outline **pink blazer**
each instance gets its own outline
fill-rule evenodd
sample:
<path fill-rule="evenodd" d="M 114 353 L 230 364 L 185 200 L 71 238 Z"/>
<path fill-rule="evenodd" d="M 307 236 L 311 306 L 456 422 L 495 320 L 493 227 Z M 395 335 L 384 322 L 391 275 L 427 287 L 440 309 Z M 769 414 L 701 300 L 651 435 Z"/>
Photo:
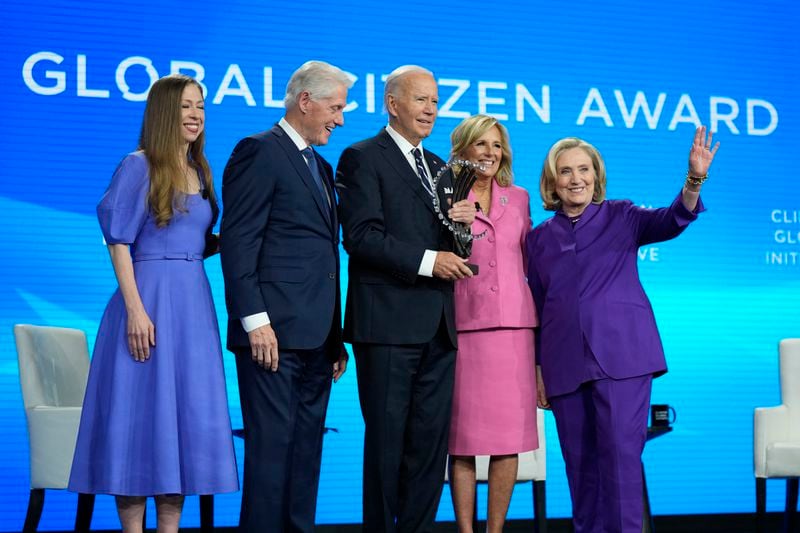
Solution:
<path fill-rule="evenodd" d="M 532 296 L 526 280 L 525 249 L 525 238 L 531 227 L 529 196 L 526 190 L 517 186 L 500 187 L 493 179 L 492 186 L 492 201 L 489 218 L 479 211 L 472 226 L 473 235 L 486 231 L 485 238 L 474 240 L 470 262 L 479 265 L 479 273 L 472 278 L 459 280 L 455 283 L 456 324 L 458 331 L 467 331 L 494 328 L 531 328 L 539 324 Z M 474 202 L 475 196 L 470 192 L 468 198 Z"/>

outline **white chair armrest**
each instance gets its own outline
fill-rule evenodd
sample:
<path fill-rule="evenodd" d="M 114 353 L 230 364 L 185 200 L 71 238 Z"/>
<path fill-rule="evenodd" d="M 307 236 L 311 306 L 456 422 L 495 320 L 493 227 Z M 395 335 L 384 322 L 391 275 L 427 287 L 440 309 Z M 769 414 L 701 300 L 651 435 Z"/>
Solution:
<path fill-rule="evenodd" d="M 62 489 L 67 487 L 74 453 L 81 412 L 81 407 L 47 407 L 39 406 L 27 410 L 27 415 L 30 446 L 30 460 L 31 488 L 49 488 Z"/>
<path fill-rule="evenodd" d="M 788 408 L 784 405 L 766 408 L 756 408 L 754 412 L 754 473 L 756 477 L 766 477 L 766 450 L 769 443 L 788 440 L 789 432 Z"/>

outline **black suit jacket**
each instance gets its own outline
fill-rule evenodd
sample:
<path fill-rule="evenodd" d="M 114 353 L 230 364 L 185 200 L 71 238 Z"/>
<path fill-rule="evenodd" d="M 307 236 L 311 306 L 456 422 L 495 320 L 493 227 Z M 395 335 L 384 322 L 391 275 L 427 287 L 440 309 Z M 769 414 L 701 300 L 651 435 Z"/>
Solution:
<path fill-rule="evenodd" d="M 331 359 L 337 359 L 341 345 L 341 322 L 339 276 L 339 227 L 336 212 L 331 166 L 318 154 L 317 161 L 333 205 L 333 210 L 321 196 L 303 156 L 283 129 L 276 125 L 270 130 L 242 139 L 234 149 L 224 171 L 222 194 L 224 208 L 221 226 L 220 249 L 228 312 L 228 349 L 249 348 L 248 337 L 241 325 L 240 318 L 264 311 L 268 312 L 280 349 L 317 349 L 328 340 Z"/>
<path fill-rule="evenodd" d="M 427 342 L 433 338 L 443 315 L 453 347 L 456 341 L 452 282 L 417 275 L 425 250 L 452 250 L 452 236 L 439 219 L 430 197 L 394 140 L 384 129 L 377 136 L 350 146 L 342 154 L 337 169 L 337 187 L 340 200 L 339 215 L 343 227 L 344 246 L 349 255 L 349 275 L 343 340 L 353 343 L 411 344 Z M 446 163 L 426 149 L 424 154 L 431 172 L 435 174 Z"/>

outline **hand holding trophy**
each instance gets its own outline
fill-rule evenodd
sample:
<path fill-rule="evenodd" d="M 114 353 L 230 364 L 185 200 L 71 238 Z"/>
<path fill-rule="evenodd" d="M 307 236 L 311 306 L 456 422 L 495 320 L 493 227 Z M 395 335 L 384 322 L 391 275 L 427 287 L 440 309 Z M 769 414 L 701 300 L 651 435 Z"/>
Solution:
<path fill-rule="evenodd" d="M 468 258 L 471 254 L 473 240 L 482 238 L 486 233 L 485 231 L 477 235 L 472 234 L 469 225 L 458 221 L 451 220 L 447 214 L 447 208 L 460 201 L 467 199 L 469 193 L 477 178 L 476 173 L 481 167 L 469 160 L 453 159 L 440 169 L 433 179 L 434 199 L 433 197 L 434 208 L 442 222 L 454 235 L 454 253 L 463 258 Z M 466 264 L 474 274 L 478 274 L 478 265 L 472 264 Z M 442 205 L 444 200 L 446 205 Z"/>

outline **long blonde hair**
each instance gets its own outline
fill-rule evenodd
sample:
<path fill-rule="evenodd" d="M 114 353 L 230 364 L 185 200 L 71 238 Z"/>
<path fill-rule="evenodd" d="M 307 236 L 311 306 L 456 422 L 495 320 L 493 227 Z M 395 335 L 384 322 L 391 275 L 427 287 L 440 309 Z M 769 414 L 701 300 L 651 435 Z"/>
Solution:
<path fill-rule="evenodd" d="M 183 90 L 190 84 L 194 84 L 202 92 L 201 86 L 190 76 L 175 74 L 160 78 L 154 83 L 149 92 L 143 118 L 138 148 L 143 151 L 147 159 L 149 167 L 150 187 L 148 198 L 148 203 L 158 227 L 166 227 L 170 222 L 176 209 L 182 210 L 184 168 L 181 151 L 184 141 L 181 130 L 181 105 Z M 217 205 L 213 187 L 213 181 L 210 168 L 204 154 L 205 131 L 202 131 L 194 142 L 190 143 L 186 156 L 188 165 L 197 171 L 213 207 Z"/>

